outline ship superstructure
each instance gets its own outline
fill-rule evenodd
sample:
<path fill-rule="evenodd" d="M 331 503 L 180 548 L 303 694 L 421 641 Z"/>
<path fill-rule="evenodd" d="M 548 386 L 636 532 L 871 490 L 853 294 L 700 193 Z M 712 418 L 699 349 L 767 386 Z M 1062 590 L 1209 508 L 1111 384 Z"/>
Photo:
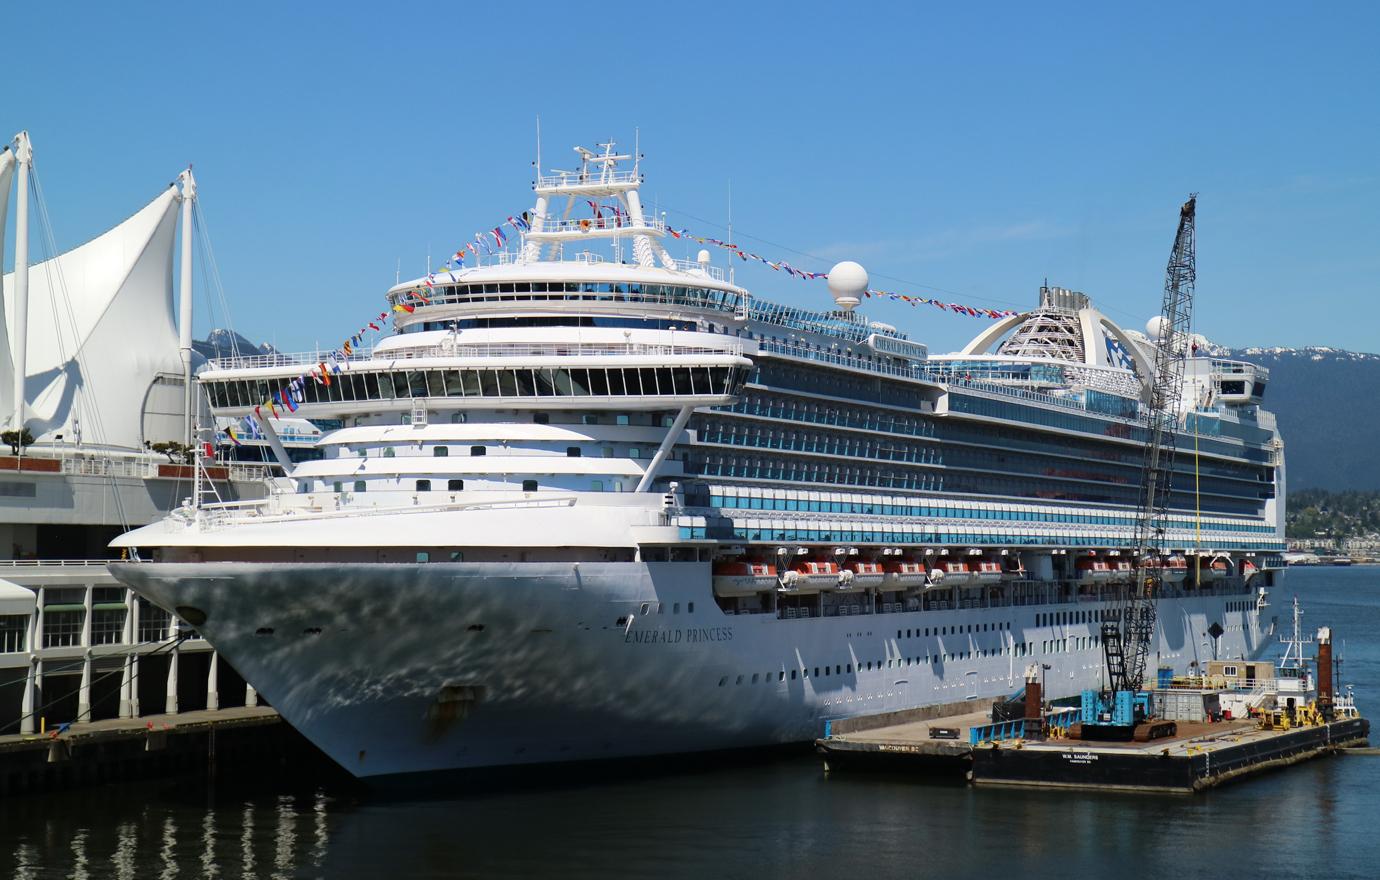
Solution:
<path fill-rule="evenodd" d="M 1066 696 L 1101 683 L 1100 625 L 1128 586 L 1144 427 L 1148 340 L 1115 326 L 1080 293 L 1044 287 L 1038 308 L 995 324 L 958 354 L 931 357 L 925 346 L 857 311 L 868 290 L 863 267 L 843 262 L 828 274 L 834 302 L 816 311 L 754 298 L 700 252 L 692 262 L 671 255 L 666 224 L 641 208 L 641 168 L 608 145 L 581 151 L 580 170 L 538 175 L 529 229 L 508 250 L 436 278 L 401 283 L 388 292 L 397 331 L 324 381 L 290 384 L 322 355 L 214 360 L 198 375 L 218 418 L 242 417 L 287 388 L 301 418 L 342 420 L 320 439 L 321 459 L 293 464 L 263 502 L 189 506 L 116 542 L 145 560 L 112 567 L 117 576 L 199 628 L 300 730 L 358 776 L 756 745 L 811 739 L 829 719 L 1008 695 L 1032 661 L 1047 664 L 1050 696 Z M 1250 364 L 1192 358 L 1179 407 L 1190 449 L 1176 458 L 1160 620 L 1150 662 L 1186 672 L 1218 657 L 1256 656 L 1266 645 L 1261 611 L 1283 547 L 1283 451 L 1271 417 L 1258 407 L 1267 376 Z M 259 420 L 270 446 L 281 448 L 268 417 Z"/>

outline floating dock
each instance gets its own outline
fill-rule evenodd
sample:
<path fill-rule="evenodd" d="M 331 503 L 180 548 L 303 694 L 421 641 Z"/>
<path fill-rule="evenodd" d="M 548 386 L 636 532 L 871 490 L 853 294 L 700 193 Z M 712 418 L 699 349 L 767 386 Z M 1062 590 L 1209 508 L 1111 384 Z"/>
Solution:
<path fill-rule="evenodd" d="M 980 736 L 991 725 L 987 712 L 974 713 L 827 735 L 816 743 L 828 771 L 850 768 L 881 769 L 968 780 L 971 784 L 1191 794 L 1257 773 L 1346 749 L 1368 746 L 1369 722 L 1363 718 L 1347 718 L 1283 731 L 1262 729 L 1253 721 L 1179 724 L 1178 735 L 1146 743 L 1069 740 L 1063 739 L 985 741 Z"/>

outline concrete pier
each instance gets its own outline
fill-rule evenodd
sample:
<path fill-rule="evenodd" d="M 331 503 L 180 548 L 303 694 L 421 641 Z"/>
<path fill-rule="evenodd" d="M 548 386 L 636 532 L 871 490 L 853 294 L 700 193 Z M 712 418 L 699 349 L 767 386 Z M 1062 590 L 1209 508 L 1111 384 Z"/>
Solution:
<path fill-rule="evenodd" d="M 238 708 L 193 711 L 176 714 L 67 724 L 41 734 L 0 736 L 0 797 L 143 777 L 202 772 L 210 773 L 251 763 L 274 767 L 290 753 L 309 747 L 271 708 Z"/>

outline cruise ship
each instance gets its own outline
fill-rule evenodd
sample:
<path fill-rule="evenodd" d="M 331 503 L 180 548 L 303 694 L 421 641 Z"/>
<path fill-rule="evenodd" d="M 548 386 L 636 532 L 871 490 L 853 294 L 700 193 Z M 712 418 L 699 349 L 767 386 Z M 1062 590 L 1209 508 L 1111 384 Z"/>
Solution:
<path fill-rule="evenodd" d="M 387 292 L 393 333 L 314 380 L 300 381 L 326 354 L 212 360 L 197 374 L 216 419 L 243 418 L 286 393 L 298 418 L 332 420 L 317 460 L 290 462 L 263 500 L 189 504 L 114 541 L 131 559 L 111 566 L 114 576 L 194 626 L 301 732 L 357 777 L 749 747 L 812 740 L 831 719 L 890 712 L 946 712 L 1012 694 L 1030 663 L 1044 664 L 1049 696 L 1066 697 L 1103 682 L 1100 625 L 1129 589 L 1152 342 L 1111 322 L 1082 293 L 1044 286 L 1033 309 L 994 321 L 957 354 L 942 355 L 858 310 L 871 293 L 863 267 L 841 262 L 823 282 L 791 283 L 820 297 L 817 309 L 754 297 L 705 252 L 678 260 L 669 226 L 642 208 L 639 156 L 581 149 L 579 170 L 537 174 L 524 234 L 474 266 L 398 284 Z M 1184 674 L 1215 659 L 1259 656 L 1270 639 L 1266 595 L 1282 567 L 1285 480 L 1282 440 L 1261 402 L 1268 373 L 1250 363 L 1192 357 L 1179 403 L 1180 435 L 1152 663 Z M 259 426 L 275 450 L 275 424 L 265 406 Z"/>

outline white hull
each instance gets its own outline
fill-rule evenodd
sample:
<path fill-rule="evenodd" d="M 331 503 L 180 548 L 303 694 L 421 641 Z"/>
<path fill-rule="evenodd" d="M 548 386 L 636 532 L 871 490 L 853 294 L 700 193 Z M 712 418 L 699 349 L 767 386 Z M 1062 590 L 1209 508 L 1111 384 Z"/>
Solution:
<path fill-rule="evenodd" d="M 1021 688 L 1023 670 L 1031 661 L 1050 664 L 1045 686 L 1053 699 L 1099 684 L 1101 653 L 1095 642 L 1097 623 L 1037 627 L 1037 614 L 1094 612 L 1104 605 L 1090 602 L 783 620 L 769 614 L 725 615 L 712 599 L 708 563 L 550 563 L 372 564 L 139 563 L 112 565 L 118 577 L 165 607 L 192 606 L 208 614 L 199 630 L 294 726 L 357 777 L 721 749 L 807 741 L 821 734 L 826 719 L 934 705 L 987 701 Z M 1248 595 L 1163 599 L 1159 643 L 1149 662 L 1185 672 L 1190 662 L 1213 659 L 1203 633 L 1216 621 L 1226 630 L 1215 646 L 1215 657 L 1257 656 L 1268 644 Z M 1017 657 L 1012 643 L 1029 644 L 1029 654 Z M 1227 601 L 1253 610 L 1225 613 Z"/>

